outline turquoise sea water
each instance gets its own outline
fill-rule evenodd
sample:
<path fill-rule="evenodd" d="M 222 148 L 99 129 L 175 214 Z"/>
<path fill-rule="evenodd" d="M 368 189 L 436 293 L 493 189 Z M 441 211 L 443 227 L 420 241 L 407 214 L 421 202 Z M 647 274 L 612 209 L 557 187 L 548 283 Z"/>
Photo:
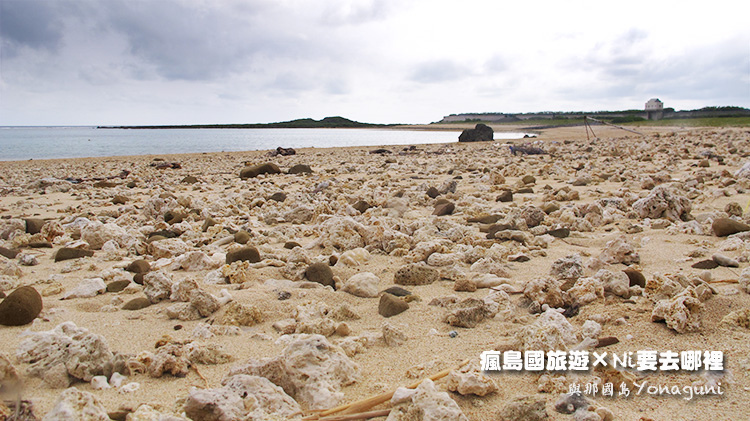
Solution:
<path fill-rule="evenodd" d="M 98 129 L 94 127 L 0 127 L 0 160 L 19 160 L 111 156 L 258 150 L 271 150 L 280 146 L 287 148 L 402 145 L 457 142 L 459 131 L 432 131 L 369 129 L 133 129 Z M 495 133 L 495 139 L 511 139 L 523 137 L 523 133 Z"/>

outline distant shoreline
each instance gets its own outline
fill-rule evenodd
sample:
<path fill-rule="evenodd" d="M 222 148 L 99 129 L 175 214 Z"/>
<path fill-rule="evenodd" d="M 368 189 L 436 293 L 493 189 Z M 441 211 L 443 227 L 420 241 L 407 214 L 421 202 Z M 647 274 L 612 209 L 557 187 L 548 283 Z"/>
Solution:
<path fill-rule="evenodd" d="M 128 126 L 97 126 L 96 129 L 253 129 L 276 128 L 383 128 L 396 126 L 399 124 L 381 124 L 363 123 L 351 120 L 341 117 L 327 117 L 320 120 L 315 120 L 310 118 L 300 119 L 282 122 L 268 123 L 228 124 L 206 124 L 184 125 L 150 125 Z"/>

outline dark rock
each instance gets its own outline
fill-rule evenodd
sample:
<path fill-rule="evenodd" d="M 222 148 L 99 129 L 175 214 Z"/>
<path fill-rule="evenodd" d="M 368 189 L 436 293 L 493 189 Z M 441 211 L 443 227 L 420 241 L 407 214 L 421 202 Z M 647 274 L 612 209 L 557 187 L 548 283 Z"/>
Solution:
<path fill-rule="evenodd" d="M 534 193 L 534 192 L 533 188 L 529 187 L 522 187 L 524 188 L 520 188 L 515 191 L 516 194 L 530 194 Z"/>
<path fill-rule="evenodd" d="M 98 188 L 110 188 L 115 187 L 119 185 L 119 183 L 112 181 L 105 180 L 101 180 L 93 183 L 93 187 Z"/>
<path fill-rule="evenodd" d="M 181 180 L 181 183 L 188 184 L 194 184 L 199 182 L 199 179 L 194 176 L 190 175 L 191 176 L 187 176 Z"/>
<path fill-rule="evenodd" d="M 384 317 L 391 317 L 401 313 L 405 311 L 409 308 L 409 304 L 402 299 L 390 294 L 386 293 L 382 294 L 379 302 L 378 313 Z"/>
<path fill-rule="evenodd" d="M 44 241 L 32 241 L 27 245 L 31 248 L 53 248 L 53 246 L 50 242 Z"/>
<path fill-rule="evenodd" d="M 455 208 L 454 204 L 450 202 L 446 203 L 443 203 L 436 205 L 432 214 L 438 216 L 450 215 L 454 212 Z"/>
<path fill-rule="evenodd" d="M 481 215 L 483 216 L 469 218 L 468 217 L 467 222 L 472 223 L 493 224 L 497 222 L 499 220 L 503 218 L 503 216 L 501 215 Z"/>
<path fill-rule="evenodd" d="M 247 231 L 243 230 L 241 230 L 234 234 L 234 241 L 239 244 L 247 244 L 247 243 L 250 239 L 250 235 Z"/>
<path fill-rule="evenodd" d="M 21 326 L 32 322 L 39 314 L 43 307 L 43 303 L 41 295 L 32 287 L 28 286 L 24 286 L 16 289 L 12 292 L 0 302 L 0 325 L 11 326 Z"/>
<path fill-rule="evenodd" d="M 712 223 L 712 228 L 716 236 L 723 237 L 740 232 L 749 231 L 750 229 L 750 225 L 745 224 L 741 222 L 728 218 L 718 218 Z"/>
<path fill-rule="evenodd" d="M 278 300 L 282 301 L 285 300 L 290 299 L 292 295 L 290 292 L 282 290 L 278 290 L 280 291 L 276 291 L 277 299 Z"/>
<path fill-rule="evenodd" d="M 251 263 L 255 263 L 260 262 L 260 255 L 258 251 L 255 247 L 251 246 L 247 246 L 242 248 L 241 248 L 228 252 L 226 256 L 226 264 L 230 264 L 236 261 L 247 261 Z"/>
<path fill-rule="evenodd" d="M 143 273 L 136 273 L 133 278 L 133 282 L 140 285 L 143 285 L 144 281 L 143 279 L 145 274 Z"/>
<path fill-rule="evenodd" d="M 111 411 L 107 413 L 107 416 L 113 421 L 126 421 L 129 414 L 133 412 L 129 409 L 116 409 L 118 410 Z"/>
<path fill-rule="evenodd" d="M 151 268 L 149 262 L 143 259 L 139 259 L 130 263 L 125 269 L 127 271 L 133 273 L 145 273 L 149 272 Z"/>
<path fill-rule="evenodd" d="M 459 142 L 494 141 L 494 132 L 492 128 L 484 124 L 480 123 L 475 126 L 475 129 L 467 129 L 462 132 L 459 137 Z"/>
<path fill-rule="evenodd" d="M 365 213 L 364 212 L 371 207 L 371 205 L 367 202 L 363 200 L 358 200 L 352 207 L 361 213 Z"/>
<path fill-rule="evenodd" d="M 240 178 L 243 179 L 254 178 L 261 174 L 278 174 L 281 172 L 279 168 L 276 164 L 272 163 L 265 163 L 261 164 L 252 166 L 247 166 L 240 171 Z"/>
<path fill-rule="evenodd" d="M 124 310 L 131 310 L 129 311 L 139 310 L 148 307 L 153 303 L 147 298 L 143 297 L 139 297 L 131 300 L 124 304 L 122 308 Z"/>
<path fill-rule="evenodd" d="M 629 280 L 629 286 L 639 286 L 645 288 L 646 283 L 646 279 L 644 275 L 640 271 L 630 268 L 623 270 L 623 272 L 628 276 Z"/>
<path fill-rule="evenodd" d="M 376 149 L 369 152 L 371 154 L 378 154 L 380 155 L 389 154 L 393 153 L 391 151 L 383 148 L 378 148 L 380 149 Z"/>
<path fill-rule="evenodd" d="M 18 250 L 9 249 L 4 247 L 0 247 L 0 255 L 9 259 L 15 259 L 19 252 Z"/>
<path fill-rule="evenodd" d="M 153 234 L 148 237 L 146 241 L 147 243 L 151 243 L 157 241 L 159 241 L 167 239 L 165 236 L 157 234 Z"/>
<path fill-rule="evenodd" d="M 131 181 L 126 184 L 126 187 L 131 188 L 131 189 L 137 187 L 137 183 L 133 181 Z"/>
<path fill-rule="evenodd" d="M 171 225 L 182 222 L 187 216 L 187 214 L 180 212 L 175 212 L 169 211 L 164 214 L 164 221 Z"/>
<path fill-rule="evenodd" d="M 284 192 L 276 192 L 269 197 L 269 200 L 273 200 L 279 202 L 283 202 L 286 200 L 287 196 Z"/>
<path fill-rule="evenodd" d="M 550 214 L 560 209 L 560 207 L 559 203 L 555 202 L 547 202 L 543 204 L 542 204 L 541 208 L 546 214 Z"/>
<path fill-rule="evenodd" d="M 178 234 L 172 231 L 168 230 L 160 230 L 149 233 L 148 237 L 150 238 L 152 237 L 159 236 L 163 237 L 162 239 L 170 238 L 174 238 L 178 237 Z"/>
<path fill-rule="evenodd" d="M 567 228 L 559 228 L 557 229 L 551 230 L 546 233 L 550 235 L 557 238 L 565 238 L 569 236 L 571 231 Z"/>
<path fill-rule="evenodd" d="M 292 148 L 289 148 L 277 147 L 273 154 L 275 156 L 279 155 L 284 156 L 289 156 L 296 155 L 296 150 Z"/>
<path fill-rule="evenodd" d="M 47 222 L 43 219 L 37 218 L 29 218 L 25 219 L 26 227 L 26 233 L 31 234 L 36 234 L 41 232 L 42 226 Z"/>
<path fill-rule="evenodd" d="M 521 180 L 524 184 L 533 184 L 536 182 L 536 178 L 534 176 L 530 175 L 526 175 L 522 177 Z"/>
<path fill-rule="evenodd" d="M 692 268 L 699 269 L 713 269 L 719 266 L 717 262 L 712 259 L 707 259 L 695 263 L 691 265 Z"/>
<path fill-rule="evenodd" d="M 115 195 L 112 200 L 112 203 L 116 205 L 121 205 L 126 204 L 128 200 L 127 196 L 121 195 Z"/>
<path fill-rule="evenodd" d="M 397 286 L 392 286 L 382 291 L 382 292 L 390 294 L 399 297 L 410 295 L 412 295 L 412 293 L 404 288 Z"/>
<path fill-rule="evenodd" d="M 498 202 L 512 202 L 513 200 L 513 194 L 511 190 L 502 190 L 495 200 Z"/>
<path fill-rule="evenodd" d="M 114 293 L 119 292 L 123 290 L 129 285 L 130 285 L 131 281 L 126 279 L 127 280 L 119 280 L 108 283 L 105 291 Z"/>
<path fill-rule="evenodd" d="M 218 223 L 210 216 L 208 216 L 204 221 L 203 225 L 202 226 L 202 231 L 205 232 L 207 231 L 209 227 L 216 225 Z"/>
<path fill-rule="evenodd" d="M 305 276 L 308 280 L 312 282 L 316 282 L 326 286 L 330 286 L 334 289 L 336 289 L 334 280 L 333 279 L 333 273 L 329 265 L 325 263 L 315 263 L 308 266 L 305 272 Z"/>
<path fill-rule="evenodd" d="M 524 155 L 541 155 L 547 153 L 543 149 L 536 147 L 522 145 L 518 146 L 514 146 L 510 145 L 510 151 L 514 156 L 519 154 Z"/>
<path fill-rule="evenodd" d="M 426 192 L 426 193 L 429 197 L 433 199 L 440 195 L 440 193 L 437 188 L 433 187 L 430 187 Z"/>
<path fill-rule="evenodd" d="M 288 170 L 288 174 L 309 174 L 313 172 L 310 166 L 306 164 L 297 164 L 293 166 Z"/>
<path fill-rule="evenodd" d="M 288 241 L 284 244 L 284 248 L 290 250 L 295 248 L 296 247 L 300 247 L 302 246 L 298 243 L 294 241 Z"/>
<path fill-rule="evenodd" d="M 90 250 L 63 247 L 56 252 L 54 260 L 56 262 L 84 257 L 90 257 L 94 255 L 94 252 Z"/>
<path fill-rule="evenodd" d="M 329 257 L 329 266 L 335 266 L 338 261 L 338 257 L 336 255 L 332 255 L 330 256 Z"/>

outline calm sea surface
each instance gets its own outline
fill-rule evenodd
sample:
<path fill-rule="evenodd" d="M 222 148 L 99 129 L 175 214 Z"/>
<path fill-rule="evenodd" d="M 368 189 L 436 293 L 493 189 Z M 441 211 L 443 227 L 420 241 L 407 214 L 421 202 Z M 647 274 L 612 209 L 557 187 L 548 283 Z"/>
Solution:
<path fill-rule="evenodd" d="M 98 129 L 94 127 L 0 127 L 0 160 L 18 160 L 160 154 L 175 153 L 189 153 L 275 149 L 280 146 L 285 148 L 402 145 L 457 142 L 459 132 L 391 130 L 383 129 L 136 129 Z M 495 139 L 513 139 L 523 137 L 523 133 L 503 133 L 495 132 Z"/>

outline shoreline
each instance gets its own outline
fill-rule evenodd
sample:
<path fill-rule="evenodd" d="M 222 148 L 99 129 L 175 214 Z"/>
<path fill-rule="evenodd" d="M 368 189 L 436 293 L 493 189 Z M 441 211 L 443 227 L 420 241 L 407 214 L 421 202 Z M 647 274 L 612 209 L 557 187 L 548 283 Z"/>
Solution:
<path fill-rule="evenodd" d="M 566 284 L 551 269 L 560 261 L 578 254 L 581 286 L 565 294 L 576 294 L 597 283 L 600 269 L 621 276 L 627 267 L 639 271 L 648 282 L 705 282 L 716 291 L 683 316 L 700 327 L 679 334 L 672 323 L 651 321 L 657 301 L 636 288 L 621 295 L 598 289 L 565 320 L 578 345 L 586 322 L 600 325 L 599 338 L 615 337 L 619 342 L 596 351 L 621 355 L 639 350 L 722 350 L 735 383 L 720 378 L 722 397 L 697 396 L 691 402 L 650 395 L 588 400 L 591 405 L 608 409 L 619 419 L 707 418 L 718 411 L 741 419 L 750 378 L 743 372 L 750 349 L 750 330 L 724 321 L 732 311 L 750 309 L 750 295 L 736 283 L 740 273 L 749 267 L 750 241 L 747 236 L 717 237 L 710 222 L 750 202 L 750 179 L 733 176 L 750 156 L 750 135 L 746 129 L 644 129 L 646 138 L 611 128 L 596 128 L 597 139 L 587 139 L 583 128 L 546 129 L 537 140 L 549 155 L 514 156 L 498 142 L 419 144 L 414 151 L 386 144 L 393 154 L 370 154 L 377 146 L 297 149 L 297 155 L 269 157 L 266 150 L 0 162 L 0 247 L 19 248 L 38 262 L 26 267 L 17 259 L 0 258 L 5 268 L 18 267 L 22 275 L 2 275 L 14 288 L 26 284 L 43 292 L 44 310 L 32 324 L 18 327 L 0 326 L 0 353 L 7 354 L 26 385 L 21 398 L 32 401 L 38 418 L 52 410 L 63 390 L 27 373 L 31 365 L 14 359 L 24 331 L 47 332 L 67 320 L 103 338 L 110 351 L 134 357 L 165 341 L 211 343 L 233 360 L 216 364 L 199 363 L 183 377 L 132 372 L 126 379 L 141 386 L 128 394 L 117 389 L 96 390 L 90 382 L 72 381 L 70 385 L 95 397 L 107 411 L 135 411 L 143 403 L 162 414 L 181 416 L 182 402 L 195 389 L 218 389 L 229 370 L 252 359 L 275 358 L 285 350 L 284 330 L 323 333 L 329 342 L 350 350 L 361 375 L 356 382 L 341 388 L 341 403 L 352 402 L 401 387 L 469 359 L 477 365 L 484 350 L 519 350 L 517 341 L 543 318 L 537 296 L 523 292 L 538 279 Z M 222 325 L 229 302 L 208 316 L 189 320 L 170 318 L 169 308 L 186 303 L 169 297 L 140 310 L 123 310 L 124 303 L 146 294 L 143 286 L 131 282 L 123 291 L 61 299 L 89 279 L 132 279 L 123 269 L 135 259 L 144 259 L 175 282 L 194 281 L 201 290 L 219 298 L 224 288 L 235 302 L 258 309 L 263 319 L 237 327 L 233 335 L 199 336 Z M 498 419 L 500 411 L 521 397 L 537 401 L 553 421 L 572 418 L 555 410 L 555 404 L 571 383 L 594 383 L 599 372 L 555 372 L 546 384 L 536 372 L 488 375 L 500 388 L 485 396 L 447 393 L 469 420 Z M 379 297 L 365 298 L 344 291 L 343 285 L 358 273 L 372 273 L 376 293 L 393 286 L 397 270 L 416 261 L 440 274 L 429 284 L 401 285 L 417 296 L 403 313 L 386 318 L 379 313 Z M 471 327 L 449 325 L 445 318 L 462 300 L 502 296 L 485 287 L 462 289 L 461 282 L 486 280 L 500 279 L 510 292 L 497 313 Z M 642 217 L 633 204 L 662 187 L 691 203 L 691 218 Z M 261 261 L 249 264 L 242 282 L 214 283 L 228 253 L 250 244 L 257 249 Z M 11 228 L 25 218 L 37 218 L 60 224 L 48 248 L 29 248 L 30 235 Z M 689 385 L 710 381 L 699 372 L 658 372 L 648 377 L 649 385 Z M 336 290 L 305 282 L 308 265 L 332 262 Z M 514 225 L 515 239 L 489 238 L 486 225 L 472 220 L 496 215 L 499 223 Z M 247 163 L 273 162 L 281 172 L 242 180 L 239 172 Z M 74 244 L 94 250 L 91 257 L 55 262 L 52 257 L 61 247 Z M 737 268 L 693 269 L 692 265 L 720 253 L 739 262 Z M 604 251 L 619 237 L 635 252 L 605 262 Z M 386 343 L 383 334 L 386 322 L 407 337 L 401 345 Z M 181 163 L 181 168 L 160 170 L 150 165 L 155 157 Z M 86 178 L 76 185 L 38 183 L 45 178 Z M 150 233 L 165 229 L 179 236 L 148 242 Z M 181 255 L 198 252 L 196 266 L 182 267 Z M 128 169 L 127 177 L 97 186 L 94 179 L 119 175 Z M 92 237 L 88 231 L 102 223 L 115 231 Z M 312 173 L 286 174 L 296 164 L 310 165 Z M 455 205 L 452 212 L 434 215 L 443 200 Z M 548 234 L 558 227 L 570 228 L 565 239 Z M 241 245 L 233 235 L 246 231 L 250 240 Z M 510 202 L 497 201 L 505 190 L 513 191 Z M 340 316 L 342 304 L 359 317 Z M 435 381 L 439 391 L 448 390 L 447 381 Z M 427 193 L 431 186 L 439 192 L 435 198 Z M 164 218 L 181 214 L 181 222 Z M 362 246 L 364 252 L 344 254 Z M 545 335 L 559 336 L 552 327 Z M 301 247 L 284 247 L 294 241 Z"/>

